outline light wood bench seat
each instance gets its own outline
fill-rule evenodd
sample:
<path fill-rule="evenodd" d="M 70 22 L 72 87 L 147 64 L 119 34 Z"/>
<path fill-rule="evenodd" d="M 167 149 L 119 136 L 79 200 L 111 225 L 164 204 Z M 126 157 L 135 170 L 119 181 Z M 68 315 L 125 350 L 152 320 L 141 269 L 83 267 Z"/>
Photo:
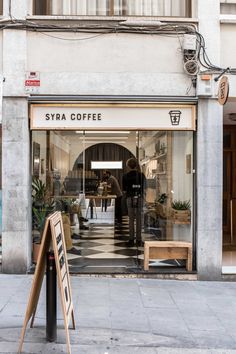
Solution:
<path fill-rule="evenodd" d="M 190 242 L 174 241 L 145 241 L 144 246 L 144 270 L 149 270 L 149 261 L 155 259 L 182 259 L 186 260 L 186 267 L 188 271 L 192 271 L 192 245 Z"/>

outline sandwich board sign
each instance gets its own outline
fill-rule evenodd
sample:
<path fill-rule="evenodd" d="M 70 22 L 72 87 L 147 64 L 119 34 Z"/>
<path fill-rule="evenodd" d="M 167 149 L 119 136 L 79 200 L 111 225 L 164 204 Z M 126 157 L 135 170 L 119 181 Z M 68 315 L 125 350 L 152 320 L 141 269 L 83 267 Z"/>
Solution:
<path fill-rule="evenodd" d="M 72 320 L 72 328 L 75 329 L 75 322 L 70 281 L 65 242 L 64 235 L 62 218 L 60 212 L 55 212 L 46 219 L 39 255 L 36 267 L 27 307 L 21 335 L 18 353 L 21 353 L 27 325 L 31 318 L 30 326 L 32 329 L 38 302 L 46 267 L 46 255 L 50 248 L 54 250 L 56 268 L 59 287 L 62 307 L 64 320 L 64 325 L 66 333 L 67 349 L 68 354 L 71 354 L 70 340 L 69 335 L 69 328 L 70 320 Z"/>

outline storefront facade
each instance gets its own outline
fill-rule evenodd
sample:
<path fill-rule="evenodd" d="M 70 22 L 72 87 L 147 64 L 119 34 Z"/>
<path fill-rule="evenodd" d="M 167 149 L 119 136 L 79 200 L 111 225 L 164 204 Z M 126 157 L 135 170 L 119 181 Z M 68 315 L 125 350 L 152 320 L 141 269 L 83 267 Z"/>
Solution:
<path fill-rule="evenodd" d="M 222 166 L 221 162 L 222 144 L 222 109 L 215 97 L 198 95 L 193 79 L 183 69 L 183 58 L 179 48 L 179 37 L 132 33 L 110 33 L 96 38 L 90 33 L 71 33 L 63 32 L 47 36 L 29 31 L 15 31 L 7 28 L 2 35 L 4 71 L 6 78 L 3 90 L 3 258 L 2 268 L 4 272 L 23 273 L 31 266 L 32 244 L 32 217 L 31 188 L 32 176 L 36 175 L 45 178 L 47 173 L 62 169 L 64 179 L 66 178 L 83 149 L 79 147 L 77 151 L 72 146 L 76 135 L 82 137 L 81 144 L 93 145 L 86 136 L 91 131 L 130 131 L 130 151 L 139 161 L 150 183 L 147 193 L 150 204 L 167 194 L 167 207 L 175 200 L 190 201 L 191 209 L 190 218 L 185 225 L 172 225 L 170 230 L 162 226 L 157 227 L 167 239 L 189 241 L 193 248 L 193 269 L 200 279 L 221 279 L 222 237 L 222 208 L 211 207 L 222 203 Z M 204 18 L 206 9 L 203 1 L 198 1 L 198 25 L 206 37 L 210 36 Z M 29 10 L 25 0 L 25 7 L 12 6 L 16 17 L 25 17 Z M 47 144 L 48 136 L 54 143 L 54 162 L 46 159 L 52 152 Z M 59 163 L 60 155 L 57 148 L 66 144 L 64 158 L 65 166 Z M 219 8 L 213 6 L 209 10 L 210 16 L 214 17 Z M 159 189 L 159 195 L 153 195 L 154 182 Z M 17 50 L 17 64 L 11 59 Z M 168 170 L 167 183 L 161 180 Z M 120 139 L 119 145 L 126 147 L 127 143 Z M 213 35 L 217 36 L 219 29 L 217 24 Z M 148 142 L 151 138 L 152 142 L 148 151 Z M 57 23 L 63 20 L 56 18 Z M 215 46 L 211 51 L 215 53 Z"/>
<path fill-rule="evenodd" d="M 58 209 L 65 212 L 65 205 L 69 206 L 74 230 L 80 235 L 72 250 L 68 249 L 68 254 L 72 253 L 74 259 L 70 261 L 74 272 L 91 274 L 91 266 L 95 263 L 94 272 L 111 273 L 130 273 L 134 271 L 145 274 L 144 267 L 144 244 L 150 241 L 165 241 L 181 243 L 186 241 L 193 255 L 193 261 L 196 265 L 195 246 L 193 239 L 194 215 L 193 180 L 195 172 L 193 150 L 193 136 L 196 120 L 196 105 L 127 102 L 111 102 L 106 103 L 90 102 L 55 104 L 31 104 L 30 117 L 32 136 L 32 178 L 43 182 L 48 187 L 51 200 L 47 202 L 48 207 L 53 200 Z M 126 204 L 127 200 L 122 181 L 127 170 L 126 163 L 131 156 L 137 160 L 144 179 L 144 189 L 141 194 L 141 207 L 140 211 L 141 237 L 139 244 L 137 226 L 132 240 L 130 233 L 128 210 L 123 204 L 122 217 L 116 226 L 113 204 L 117 202 L 109 192 L 98 194 L 104 170 L 109 169 L 116 178 L 123 193 L 123 203 Z M 150 267 L 152 274 L 163 271 L 185 272 L 185 260 L 168 259 L 165 254 L 160 262 L 153 261 Z M 81 215 L 89 221 L 86 227 L 73 218 L 73 211 L 76 205 L 80 205 Z M 175 204 L 176 211 L 171 208 Z"/>

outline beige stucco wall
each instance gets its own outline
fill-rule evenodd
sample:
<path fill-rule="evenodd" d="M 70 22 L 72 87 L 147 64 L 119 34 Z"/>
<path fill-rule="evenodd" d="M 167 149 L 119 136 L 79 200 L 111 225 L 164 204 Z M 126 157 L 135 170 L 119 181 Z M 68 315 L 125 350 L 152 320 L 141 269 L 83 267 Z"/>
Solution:
<path fill-rule="evenodd" d="M 160 95 L 185 95 L 187 88 L 191 86 L 191 79 L 184 73 L 180 45 L 182 39 L 175 36 L 165 37 L 154 35 L 120 34 L 105 34 L 94 37 L 94 34 L 63 33 L 49 33 L 50 37 L 44 34 L 27 32 L 27 71 L 40 71 L 41 86 L 38 93 L 47 94 L 124 94 L 135 95 L 139 94 Z M 193 95 L 194 90 L 190 88 L 189 95 Z"/>

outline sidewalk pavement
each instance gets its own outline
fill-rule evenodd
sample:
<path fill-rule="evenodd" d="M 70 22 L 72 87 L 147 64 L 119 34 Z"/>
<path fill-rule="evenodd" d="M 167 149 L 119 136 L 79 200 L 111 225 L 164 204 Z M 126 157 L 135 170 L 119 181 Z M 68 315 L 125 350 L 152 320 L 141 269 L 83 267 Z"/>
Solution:
<path fill-rule="evenodd" d="M 72 354 L 159 354 L 186 353 L 191 354 L 204 353 L 236 353 L 236 282 L 210 282 L 146 279 L 134 278 L 80 277 L 71 276 L 71 282 L 76 324 L 76 330 L 70 330 Z M 18 345 L 33 277 L 29 275 L 20 276 L 0 274 L 0 353 L 16 353 Z M 59 295 L 58 296 L 58 320 L 57 343 L 47 343 L 45 338 L 46 334 L 45 307 L 45 283 L 43 286 L 36 315 L 34 329 L 27 327 L 23 349 L 23 353 L 39 353 L 52 354 L 67 353 L 65 333 Z"/>

